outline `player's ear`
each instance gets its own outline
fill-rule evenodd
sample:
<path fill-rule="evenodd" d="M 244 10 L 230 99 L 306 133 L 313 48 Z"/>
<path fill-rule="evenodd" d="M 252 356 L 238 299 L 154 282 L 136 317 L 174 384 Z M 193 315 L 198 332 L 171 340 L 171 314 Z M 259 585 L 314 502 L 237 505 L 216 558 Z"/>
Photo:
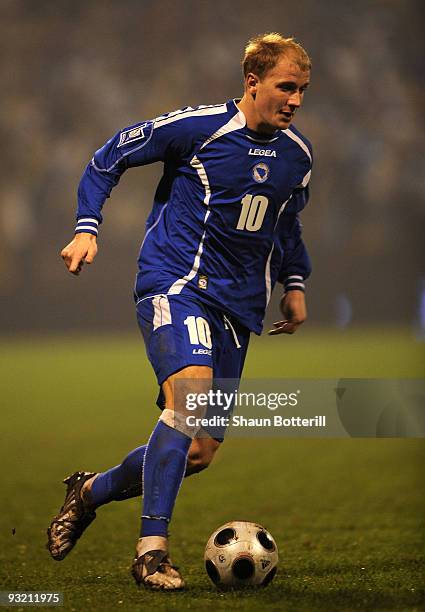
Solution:
<path fill-rule="evenodd" d="M 245 80 L 245 84 L 247 93 L 249 94 L 255 99 L 256 94 L 257 92 L 257 88 L 259 80 L 258 76 L 253 73 L 248 73 Z"/>

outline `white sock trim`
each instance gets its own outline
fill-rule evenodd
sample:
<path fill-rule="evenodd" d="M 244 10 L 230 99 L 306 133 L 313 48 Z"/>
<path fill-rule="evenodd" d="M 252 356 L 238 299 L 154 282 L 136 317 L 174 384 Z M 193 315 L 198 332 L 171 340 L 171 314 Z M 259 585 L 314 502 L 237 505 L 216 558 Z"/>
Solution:
<path fill-rule="evenodd" d="M 147 536 L 138 539 L 136 546 L 136 554 L 138 558 L 147 552 L 154 550 L 164 550 L 164 552 L 168 552 L 168 541 L 166 537 L 160 536 Z"/>
<path fill-rule="evenodd" d="M 182 433 L 192 439 L 194 439 L 196 435 L 200 428 L 200 426 L 189 426 L 187 422 L 187 417 L 173 410 L 169 409 L 164 409 L 159 419 L 160 420 L 170 427 Z"/>

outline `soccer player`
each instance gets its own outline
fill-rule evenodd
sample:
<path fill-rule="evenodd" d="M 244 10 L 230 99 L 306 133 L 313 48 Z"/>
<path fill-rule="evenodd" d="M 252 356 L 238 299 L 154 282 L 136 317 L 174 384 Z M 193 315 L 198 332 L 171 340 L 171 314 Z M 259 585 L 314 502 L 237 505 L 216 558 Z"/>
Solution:
<path fill-rule="evenodd" d="M 168 550 L 168 527 L 182 478 L 208 467 L 225 433 L 202 431 L 185 420 L 183 400 L 185 393 L 209 392 L 216 379 L 240 379 L 251 332 L 261 334 L 264 314 L 276 280 L 285 286 L 280 306 L 284 318 L 275 323 L 269 334 L 293 333 L 306 318 L 304 283 L 310 272 L 309 258 L 302 240 L 299 213 L 307 203 L 313 153 L 307 139 L 291 124 L 309 84 L 311 63 L 305 50 L 293 39 L 274 33 L 261 35 L 249 41 L 243 58 L 244 96 L 221 104 L 186 108 L 124 128 L 95 153 L 79 184 L 76 235 L 61 253 L 69 272 L 76 275 L 95 259 L 102 206 L 126 169 L 159 161 L 164 162 L 164 172 L 157 189 L 140 252 L 134 294 L 139 324 L 160 389 L 158 404 L 163 410 L 147 444 L 132 451 L 121 464 L 103 473 L 77 472 L 63 481 L 68 485 L 65 502 L 48 529 L 48 547 L 54 560 L 63 560 L 95 516 L 96 508 L 111 501 L 143 494 L 142 524 L 132 571 L 137 583 L 153 589 L 176 590 L 184 587 L 183 577 L 171 563 Z"/>

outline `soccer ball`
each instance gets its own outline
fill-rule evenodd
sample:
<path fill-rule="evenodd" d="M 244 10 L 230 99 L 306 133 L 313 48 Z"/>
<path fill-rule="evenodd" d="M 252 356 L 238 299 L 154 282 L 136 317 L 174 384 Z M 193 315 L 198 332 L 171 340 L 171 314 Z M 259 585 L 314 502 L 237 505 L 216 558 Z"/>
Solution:
<path fill-rule="evenodd" d="M 214 531 L 207 543 L 204 556 L 206 570 L 213 583 L 219 588 L 239 588 L 249 586 L 265 586 L 271 582 L 276 574 L 278 559 L 278 552 L 276 544 L 273 538 L 267 530 L 259 524 L 243 521 L 233 521 L 223 525 Z"/>

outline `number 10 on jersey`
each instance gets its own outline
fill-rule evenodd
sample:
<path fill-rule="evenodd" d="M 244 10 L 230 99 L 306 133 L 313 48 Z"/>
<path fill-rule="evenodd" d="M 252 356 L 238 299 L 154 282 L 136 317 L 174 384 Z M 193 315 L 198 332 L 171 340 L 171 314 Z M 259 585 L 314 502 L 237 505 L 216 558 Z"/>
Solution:
<path fill-rule="evenodd" d="M 236 228 L 237 230 L 257 231 L 261 228 L 268 204 L 268 198 L 261 195 L 254 196 L 250 194 L 246 194 L 241 201 L 242 208 Z"/>

